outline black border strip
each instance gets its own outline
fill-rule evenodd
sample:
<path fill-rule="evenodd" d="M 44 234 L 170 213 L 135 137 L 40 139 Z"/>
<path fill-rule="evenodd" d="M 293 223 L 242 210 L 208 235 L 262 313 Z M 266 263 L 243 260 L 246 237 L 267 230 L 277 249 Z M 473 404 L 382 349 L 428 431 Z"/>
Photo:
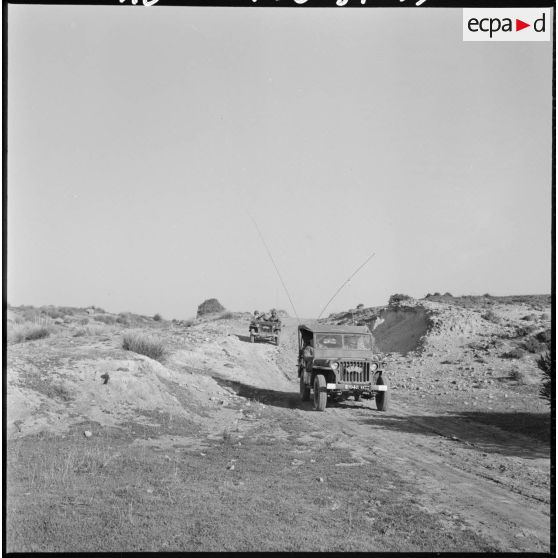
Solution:
<path fill-rule="evenodd" d="M 363 0 L 367 3 L 362 4 L 360 0 L 348 0 L 344 6 L 338 6 L 335 0 L 307 0 L 303 5 L 294 0 L 208 0 L 207 2 L 191 0 L 157 0 L 157 3 L 149 7 L 175 6 L 220 7 L 280 7 L 303 8 L 375 8 L 382 7 L 397 8 L 421 7 L 440 8 L 548 8 L 555 7 L 556 0 L 422 0 Z M 8 0 L 8 4 L 51 5 L 107 5 L 132 7 L 132 0 L 126 0 L 122 3 L 118 0 L 110 0 L 88 1 L 81 2 L 74 0 Z M 137 0 L 135 7 L 144 7 L 143 0 Z M 417 7 L 416 2 L 424 2 Z"/>

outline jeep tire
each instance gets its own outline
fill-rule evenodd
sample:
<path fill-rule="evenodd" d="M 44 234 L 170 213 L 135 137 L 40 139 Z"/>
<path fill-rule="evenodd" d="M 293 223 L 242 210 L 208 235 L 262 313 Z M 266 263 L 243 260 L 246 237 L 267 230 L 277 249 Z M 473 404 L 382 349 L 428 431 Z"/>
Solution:
<path fill-rule="evenodd" d="M 376 401 L 376 406 L 379 411 L 387 411 L 389 407 L 389 397 L 390 395 L 389 390 L 389 386 L 387 391 L 377 392 L 375 397 Z M 387 379 L 385 382 L 382 376 L 379 376 L 376 382 L 377 385 L 387 385 Z"/>
<path fill-rule="evenodd" d="M 315 376 L 314 383 L 313 406 L 314 410 L 320 411 L 324 411 L 326 407 L 327 403 L 327 397 L 326 382 L 325 378 L 323 374 L 318 374 Z"/>
<path fill-rule="evenodd" d="M 302 369 L 300 372 L 300 392 L 301 400 L 304 401 L 309 401 L 310 399 L 310 387 L 305 384 L 304 381 L 304 372 Z"/>

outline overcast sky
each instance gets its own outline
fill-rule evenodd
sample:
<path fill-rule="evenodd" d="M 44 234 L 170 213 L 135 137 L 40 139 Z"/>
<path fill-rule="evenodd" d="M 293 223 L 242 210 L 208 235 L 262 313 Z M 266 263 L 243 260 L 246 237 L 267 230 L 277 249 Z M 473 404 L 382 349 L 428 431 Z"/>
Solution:
<path fill-rule="evenodd" d="M 329 306 L 327 313 L 358 305 L 382 305 L 396 291 L 422 298 L 428 292 L 501 295 L 550 293 L 551 283 L 551 105 L 552 42 L 482 43 L 462 42 L 462 9 L 394 8 L 229 8 L 8 5 L 8 300 L 10 304 L 100 306 L 112 312 L 128 311 L 171 318 L 190 318 L 204 299 L 216 296 L 229 310 L 292 309 L 250 216 L 255 217 L 301 316 L 315 318 L 332 294 L 373 251 L 376 255 Z"/>

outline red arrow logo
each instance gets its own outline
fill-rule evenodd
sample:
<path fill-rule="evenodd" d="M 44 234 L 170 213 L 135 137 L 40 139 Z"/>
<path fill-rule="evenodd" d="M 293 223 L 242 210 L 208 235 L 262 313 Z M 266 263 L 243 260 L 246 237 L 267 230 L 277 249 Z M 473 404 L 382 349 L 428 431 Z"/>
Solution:
<path fill-rule="evenodd" d="M 525 28 L 530 26 L 531 25 L 521 20 L 516 18 L 516 31 L 519 31 Z"/>

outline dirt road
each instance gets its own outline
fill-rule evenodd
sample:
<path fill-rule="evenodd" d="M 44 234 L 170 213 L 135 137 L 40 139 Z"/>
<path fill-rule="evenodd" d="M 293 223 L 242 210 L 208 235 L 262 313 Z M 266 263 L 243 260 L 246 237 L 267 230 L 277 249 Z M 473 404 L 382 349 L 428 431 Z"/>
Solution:
<path fill-rule="evenodd" d="M 389 467 L 398 478 L 406 481 L 411 499 L 418 500 L 425 511 L 441 515 L 448 526 L 467 527 L 492 539 L 502 549 L 513 551 L 548 551 L 550 535 L 549 452 L 547 446 L 520 434 L 511 434 L 494 425 L 458 415 L 439 405 L 432 396 L 418 402 L 401 392 L 393 391 L 391 409 L 387 412 L 377 412 L 374 402 L 355 402 L 351 400 L 330 404 L 324 413 L 312 411 L 310 403 L 302 403 L 299 398 L 294 366 L 296 337 L 296 321 L 287 319 L 280 349 L 263 343 L 250 346 L 248 352 L 258 364 L 260 381 L 249 383 L 233 383 L 240 394 L 256 397 L 273 411 L 260 418 L 259 430 L 267 430 L 262 421 L 268 421 L 268 431 L 276 430 L 284 422 L 295 420 L 303 426 L 303 439 L 309 447 L 329 445 L 350 450 L 354 461 L 345 465 L 348 469 L 360 464 L 377 463 Z M 266 389 L 266 377 L 284 381 L 282 390 Z M 384 489 L 390 490 L 389 482 Z"/>

